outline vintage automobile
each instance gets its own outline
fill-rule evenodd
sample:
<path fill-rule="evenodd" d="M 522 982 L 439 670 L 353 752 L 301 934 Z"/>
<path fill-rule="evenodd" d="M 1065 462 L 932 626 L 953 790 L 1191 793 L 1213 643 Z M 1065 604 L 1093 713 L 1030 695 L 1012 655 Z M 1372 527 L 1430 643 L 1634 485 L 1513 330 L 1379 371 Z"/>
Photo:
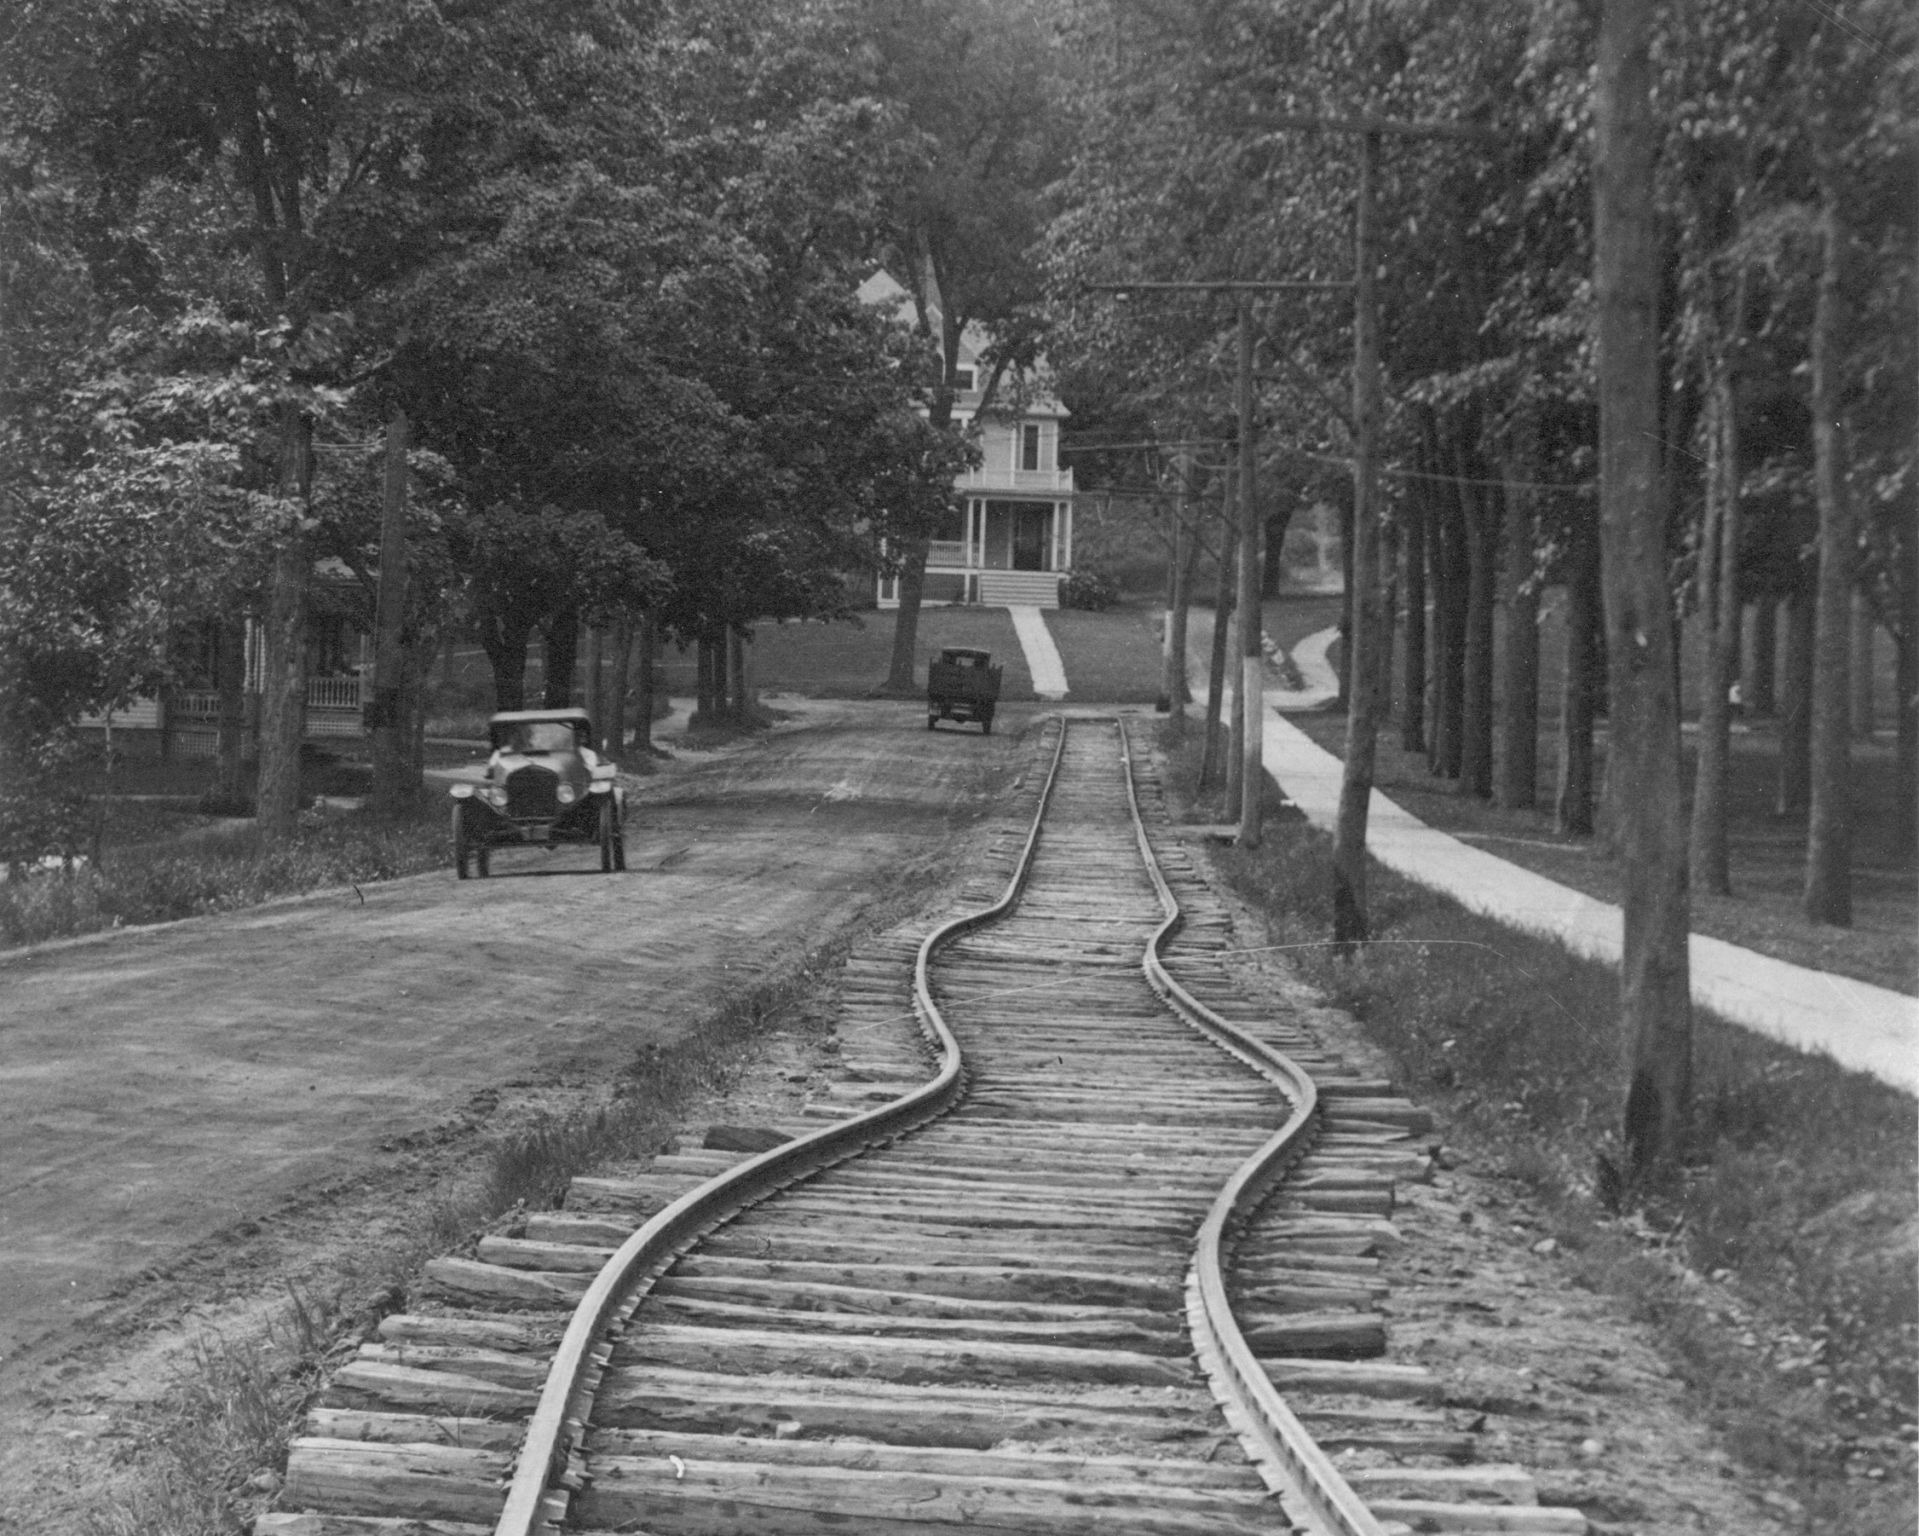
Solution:
<path fill-rule="evenodd" d="M 941 720 L 977 721 L 985 734 L 990 734 L 1001 687 L 1002 667 L 993 664 L 989 651 L 965 648 L 945 648 L 928 667 L 927 724 L 929 731 Z"/>
<path fill-rule="evenodd" d="M 604 873 L 624 869 L 623 793 L 616 783 L 616 767 L 588 747 L 593 731 L 584 709 L 567 708 L 498 712 L 490 718 L 489 733 L 493 749 L 482 782 L 452 785 L 452 844 L 457 878 L 466 879 L 473 864 L 482 878 L 490 875 L 490 852 L 494 847 L 528 845 L 551 847 L 563 843 L 598 843 Z"/>

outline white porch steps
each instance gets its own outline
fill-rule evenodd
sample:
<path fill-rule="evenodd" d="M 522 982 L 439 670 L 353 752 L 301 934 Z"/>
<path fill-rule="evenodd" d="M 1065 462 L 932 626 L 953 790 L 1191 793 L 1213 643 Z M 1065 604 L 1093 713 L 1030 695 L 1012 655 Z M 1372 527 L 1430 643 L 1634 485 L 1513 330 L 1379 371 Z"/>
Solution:
<path fill-rule="evenodd" d="M 1061 573 L 994 570 L 980 571 L 978 578 L 979 603 L 987 606 L 1058 608 Z"/>

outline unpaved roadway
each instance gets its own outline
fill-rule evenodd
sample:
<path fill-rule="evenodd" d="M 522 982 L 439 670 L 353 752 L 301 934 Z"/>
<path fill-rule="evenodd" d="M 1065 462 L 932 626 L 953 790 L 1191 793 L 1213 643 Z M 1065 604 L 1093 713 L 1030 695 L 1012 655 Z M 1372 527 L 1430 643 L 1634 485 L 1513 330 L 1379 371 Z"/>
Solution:
<path fill-rule="evenodd" d="M 218 1292 L 221 1271 L 255 1268 L 263 1243 L 282 1256 L 298 1251 L 302 1232 L 336 1241 L 328 1217 L 357 1190 L 408 1188 L 452 1172 L 478 1137 L 542 1106 L 542 1094 L 602 1081 L 734 996 L 905 891 L 933 899 L 957 838 L 983 816 L 1023 755 L 1017 716 L 1001 734 L 925 730 L 918 704 L 806 706 L 781 730 L 712 756 L 684 756 L 658 777 L 637 781 L 629 806 L 628 873 L 601 876 L 594 848 L 496 853 L 492 879 L 458 882 L 446 871 L 0 959 L 0 1437 L 82 1339 L 82 1325 L 106 1316 L 120 1332 L 154 1325 Z"/>

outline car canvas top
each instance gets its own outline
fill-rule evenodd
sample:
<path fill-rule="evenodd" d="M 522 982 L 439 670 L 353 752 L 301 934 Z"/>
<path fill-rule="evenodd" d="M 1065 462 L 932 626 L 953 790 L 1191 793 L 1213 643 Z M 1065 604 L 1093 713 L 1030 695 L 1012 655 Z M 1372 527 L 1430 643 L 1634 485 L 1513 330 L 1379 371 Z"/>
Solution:
<path fill-rule="evenodd" d="M 589 718 L 584 708 L 574 706 L 569 707 L 496 712 L 489 717 L 489 723 L 566 722 L 584 725 L 589 724 Z"/>

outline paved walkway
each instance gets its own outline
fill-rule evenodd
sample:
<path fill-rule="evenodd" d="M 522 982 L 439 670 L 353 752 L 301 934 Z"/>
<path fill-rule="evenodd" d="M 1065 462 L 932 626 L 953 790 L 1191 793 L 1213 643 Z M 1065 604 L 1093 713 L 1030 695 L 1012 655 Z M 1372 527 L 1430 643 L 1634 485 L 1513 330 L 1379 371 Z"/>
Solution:
<path fill-rule="evenodd" d="M 1694 1001 L 1730 1020 L 1802 1051 L 1826 1054 L 1849 1069 L 1865 1072 L 1908 1092 L 1919 1093 L 1919 998 L 1823 971 L 1801 967 L 1696 933 L 1689 944 Z M 1382 864 L 1511 926 L 1559 939 L 1576 953 L 1616 964 L 1621 956 L 1623 925 L 1621 909 L 1520 868 L 1437 830 L 1375 791 L 1369 809 L 1367 848 Z M 1292 654 L 1308 685 L 1304 691 L 1270 689 L 1262 747 L 1264 767 L 1313 824 L 1329 830 L 1335 825 L 1343 765 L 1275 711 L 1316 706 L 1337 692 L 1324 655 L 1334 632 L 1322 631 L 1296 646 Z"/>
<path fill-rule="evenodd" d="M 1044 701 L 1059 701 L 1067 697 L 1068 685 L 1061 658 L 1039 607 L 1015 605 L 1008 607 L 1038 697 Z"/>

